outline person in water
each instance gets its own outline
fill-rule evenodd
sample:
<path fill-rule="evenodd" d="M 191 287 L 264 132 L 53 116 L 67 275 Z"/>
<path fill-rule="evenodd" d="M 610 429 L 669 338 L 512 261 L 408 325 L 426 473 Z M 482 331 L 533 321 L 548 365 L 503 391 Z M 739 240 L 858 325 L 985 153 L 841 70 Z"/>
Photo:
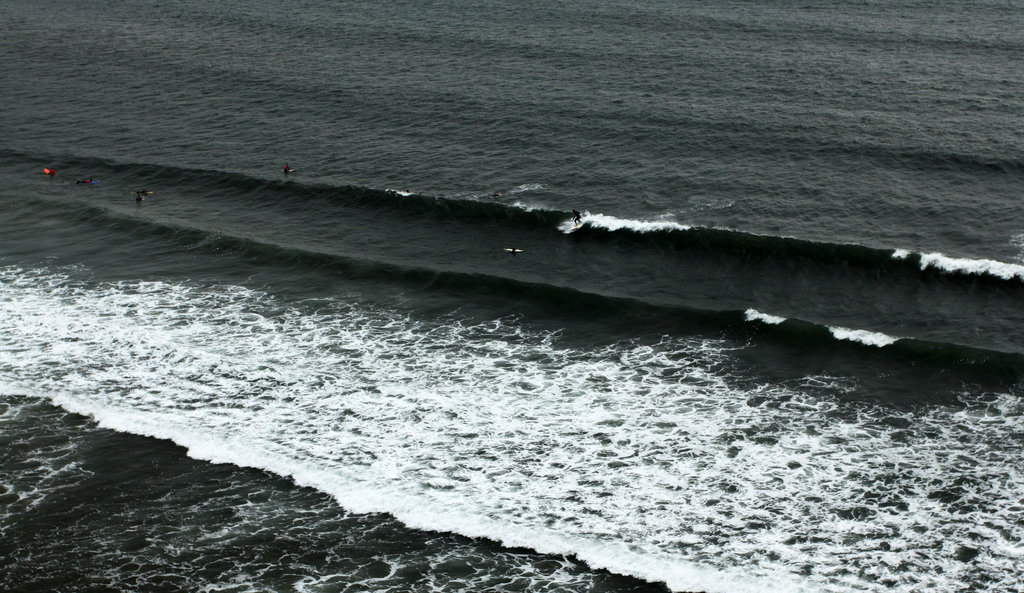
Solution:
<path fill-rule="evenodd" d="M 56 170 L 51 168 L 44 168 L 43 170 L 45 175 L 52 176 L 50 177 L 55 176 L 56 172 Z"/>
<path fill-rule="evenodd" d="M 578 224 L 582 222 L 581 215 L 577 210 L 573 209 L 572 211 L 573 217 L 573 222 L 574 224 Z"/>
<path fill-rule="evenodd" d="M 284 174 L 288 174 L 294 170 L 288 165 L 287 161 L 284 165 L 283 170 Z"/>
<path fill-rule="evenodd" d="M 144 188 L 144 189 L 134 191 L 136 202 L 140 202 L 144 199 L 143 196 L 152 192 L 148 191 L 150 190 Z"/>
<path fill-rule="evenodd" d="M 82 183 L 89 184 L 97 182 L 91 178 L 88 178 L 84 180 L 79 180 L 75 182 L 77 183 Z"/>

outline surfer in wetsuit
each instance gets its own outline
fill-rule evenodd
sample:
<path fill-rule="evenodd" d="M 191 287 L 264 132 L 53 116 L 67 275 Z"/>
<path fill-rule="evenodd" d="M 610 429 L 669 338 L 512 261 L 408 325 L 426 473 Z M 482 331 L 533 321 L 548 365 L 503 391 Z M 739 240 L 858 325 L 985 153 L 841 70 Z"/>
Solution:
<path fill-rule="evenodd" d="M 53 177 L 56 173 L 56 170 L 51 168 L 44 168 L 43 170 L 45 175 Z"/>
<path fill-rule="evenodd" d="M 141 202 L 144 198 L 142 197 L 146 194 L 152 193 L 149 190 L 144 188 L 144 189 L 134 191 L 136 202 Z"/>
<path fill-rule="evenodd" d="M 574 224 L 578 224 L 582 221 L 580 212 L 576 211 L 578 210 L 573 209 L 572 211 L 573 217 L 573 222 Z"/>
<path fill-rule="evenodd" d="M 287 175 L 288 174 L 294 170 L 290 167 L 288 163 L 285 163 L 283 169 L 283 173 Z"/>
<path fill-rule="evenodd" d="M 96 183 L 94 182 L 96 181 L 91 178 L 87 178 L 89 179 L 82 180 L 78 180 L 77 179 L 76 184 L 83 184 L 81 183 L 87 184 Z"/>

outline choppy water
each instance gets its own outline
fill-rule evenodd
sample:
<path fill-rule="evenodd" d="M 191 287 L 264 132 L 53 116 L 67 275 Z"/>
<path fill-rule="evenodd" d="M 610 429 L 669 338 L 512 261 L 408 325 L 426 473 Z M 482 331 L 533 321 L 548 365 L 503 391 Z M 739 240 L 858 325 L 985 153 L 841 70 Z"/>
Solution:
<path fill-rule="evenodd" d="M 822 8 L 790 3 L 486 3 L 60 3 L 52 8 L 18 1 L 4 3 L 0 199 L 0 556 L 7 590 L 406 591 L 1018 591 L 1024 584 L 1024 418 L 1022 412 L 1024 262 L 1018 200 L 1024 188 L 1024 138 L 1020 129 L 1024 4 L 1010 3 L 851 3 Z M 138 203 L 129 193 L 144 186 L 154 192 Z M 582 211 L 584 226 L 572 230 L 571 209 Z"/>

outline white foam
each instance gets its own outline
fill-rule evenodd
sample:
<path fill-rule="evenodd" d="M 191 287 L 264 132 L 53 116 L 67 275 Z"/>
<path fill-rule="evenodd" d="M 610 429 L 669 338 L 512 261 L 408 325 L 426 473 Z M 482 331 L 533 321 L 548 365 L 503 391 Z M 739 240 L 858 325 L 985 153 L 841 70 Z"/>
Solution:
<path fill-rule="evenodd" d="M 591 226 L 612 231 L 625 229 L 643 233 L 670 230 L 687 230 L 692 227 L 670 220 L 645 220 L 623 219 L 608 215 L 600 214 L 592 214 L 588 212 L 583 215 L 584 222 Z"/>
<path fill-rule="evenodd" d="M 987 275 L 1007 280 L 1015 278 L 1024 280 L 1024 265 L 997 261 L 988 259 L 954 258 L 933 251 L 933 253 L 920 253 L 920 267 L 923 271 L 928 268 L 935 268 L 946 272 L 979 275 Z M 895 259 L 906 259 L 910 254 L 908 250 L 896 249 L 891 256 Z"/>
<path fill-rule="evenodd" d="M 535 183 L 531 183 L 529 184 L 523 184 L 515 187 L 507 192 L 510 194 L 517 194 L 535 191 L 541 191 L 547 188 L 543 184 Z"/>
<path fill-rule="evenodd" d="M 978 582 L 1024 583 L 1011 550 L 1024 536 L 1021 518 L 1008 511 L 1024 497 L 1024 460 L 1004 445 L 1023 429 L 1021 403 L 1011 394 L 961 408 L 936 407 L 904 412 L 843 398 L 849 379 L 814 376 L 795 386 L 765 384 L 752 390 L 734 388 L 728 370 L 730 344 L 711 340 L 667 339 L 657 344 L 624 343 L 592 348 L 559 348 L 552 334 L 530 331 L 506 320 L 471 326 L 454 319 L 418 321 L 398 312 L 338 301 L 299 307 L 244 288 L 151 283 L 87 284 L 63 274 L 0 268 L 0 379 L 20 390 L 37 389 L 65 408 L 90 415 L 110 428 L 174 440 L 198 458 L 265 469 L 329 493 L 349 510 L 387 512 L 414 527 L 461 533 L 545 552 L 574 554 L 593 566 L 668 584 L 673 590 L 730 591 L 954 591 Z M 937 484 L 965 482 L 977 484 L 978 502 L 956 508 L 929 497 Z M 969 566 L 952 559 L 960 543 L 985 549 Z M 977 542 L 964 539 L 981 525 L 992 535 Z M 893 415 L 904 417 L 909 428 L 891 428 Z M 864 507 L 870 516 L 843 515 L 852 507 Z M 772 406 L 749 404 L 752 395 Z"/>
<path fill-rule="evenodd" d="M 581 219 L 584 224 L 591 227 L 604 229 L 609 231 L 628 230 L 643 233 L 671 230 L 687 230 L 692 227 L 670 220 L 644 220 L 622 219 L 612 216 L 601 214 L 593 214 L 586 211 L 581 213 Z M 571 233 L 576 227 L 571 218 L 560 224 L 558 228 L 564 233 Z M 671 215 L 665 215 L 666 219 Z"/>
<path fill-rule="evenodd" d="M 986 259 L 952 258 L 939 253 L 921 254 L 921 269 L 932 267 L 946 271 L 966 273 L 980 275 L 989 275 L 1004 279 L 1010 279 L 1015 278 L 1024 279 L 1024 265 L 1007 263 Z"/>
<path fill-rule="evenodd" d="M 745 319 L 748 321 L 759 321 L 766 324 L 773 325 L 778 325 L 786 321 L 786 318 L 762 313 L 754 309 L 747 309 L 745 312 Z"/>
<path fill-rule="evenodd" d="M 527 212 L 540 211 L 546 211 L 549 209 L 542 205 L 530 204 L 518 201 L 516 201 L 512 203 L 513 208 L 514 207 Z"/>
<path fill-rule="evenodd" d="M 862 343 L 870 346 L 883 347 L 890 345 L 899 339 L 883 333 L 837 327 L 829 327 L 829 330 L 836 339 Z"/>
<path fill-rule="evenodd" d="M 7 495 L 8 499 L 0 507 L 0 526 L 10 516 L 36 508 L 53 497 L 58 496 L 66 486 L 80 482 L 93 473 L 82 468 L 72 453 L 78 444 L 72 439 L 53 439 L 46 435 L 40 435 L 29 427 L 20 426 L 22 414 L 37 417 L 38 411 L 28 409 L 39 407 L 41 398 L 12 397 L 14 394 L 25 395 L 24 391 L 14 384 L 0 378 L 0 400 L 4 409 L 0 416 L 0 432 L 19 443 L 19 448 L 31 450 L 30 462 L 24 465 L 15 473 L 0 472 L 0 495 Z"/>

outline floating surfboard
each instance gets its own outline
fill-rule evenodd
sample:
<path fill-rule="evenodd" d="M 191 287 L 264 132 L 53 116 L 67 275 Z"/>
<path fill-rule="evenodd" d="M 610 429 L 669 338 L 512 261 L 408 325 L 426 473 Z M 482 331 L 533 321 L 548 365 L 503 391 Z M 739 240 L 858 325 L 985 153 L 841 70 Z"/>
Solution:
<path fill-rule="evenodd" d="M 523 250 L 518 248 L 504 248 L 504 250 L 513 254 L 519 253 L 523 252 Z"/>

